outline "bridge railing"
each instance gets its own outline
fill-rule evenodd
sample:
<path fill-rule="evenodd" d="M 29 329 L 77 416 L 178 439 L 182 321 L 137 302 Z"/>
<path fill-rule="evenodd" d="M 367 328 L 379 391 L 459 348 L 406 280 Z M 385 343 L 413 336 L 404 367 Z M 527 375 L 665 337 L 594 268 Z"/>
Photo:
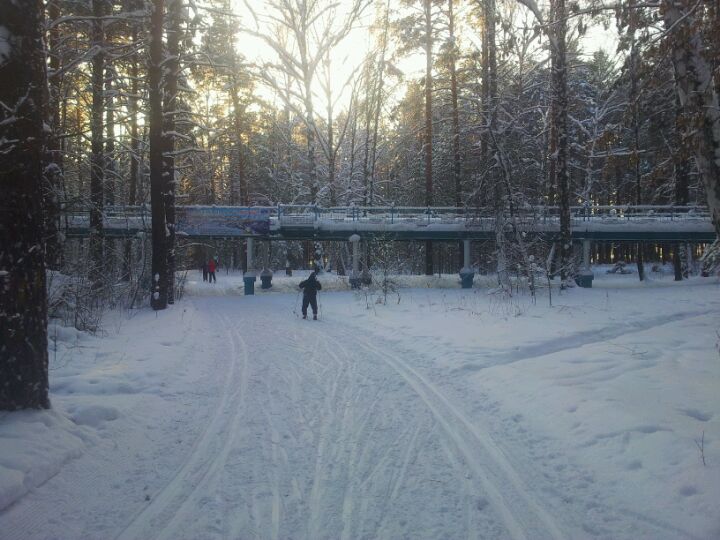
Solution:
<path fill-rule="evenodd" d="M 419 223 L 426 223 L 442 221 L 455 222 L 466 219 L 463 214 L 466 210 L 462 208 L 448 207 L 398 207 L 394 206 L 372 207 L 349 206 L 343 207 L 322 207 L 303 205 L 280 205 L 277 210 L 280 223 L 294 224 L 311 223 L 318 221 L 341 222 L 395 223 L 413 221 Z"/>
<path fill-rule="evenodd" d="M 278 221 L 282 225 L 315 225 L 318 221 L 342 222 L 387 223 L 415 223 L 420 226 L 433 223 L 453 223 L 464 222 L 475 227 L 494 221 L 496 211 L 490 207 L 404 207 L 388 206 L 366 207 L 354 206 L 325 208 L 309 205 L 278 205 L 277 210 Z M 571 223 L 590 221 L 622 222 L 648 220 L 656 221 L 709 220 L 710 216 L 706 206 L 641 205 L 635 206 L 627 205 L 597 206 L 570 206 Z M 513 209 L 513 217 L 524 223 L 552 224 L 560 221 L 560 208 L 556 206 L 525 206 Z"/>
<path fill-rule="evenodd" d="M 310 205 L 278 205 L 271 207 L 260 207 L 268 210 L 272 227 L 313 227 L 323 224 L 357 223 L 416 226 L 420 227 L 441 224 L 462 224 L 469 228 L 493 229 L 496 212 L 492 207 L 423 207 L 383 206 L 363 207 L 359 206 L 325 207 Z M 681 206 L 663 205 L 617 205 L 613 206 L 571 206 L 571 225 L 580 226 L 587 222 L 606 223 L 652 222 L 711 221 L 707 207 L 696 205 Z M 151 220 L 150 205 L 124 206 L 116 205 L 103 208 L 103 219 L 107 226 L 118 229 L 123 228 L 134 229 L 149 228 Z M 525 226 L 537 225 L 558 226 L 560 219 L 560 209 L 556 206 L 527 206 L 513 208 L 512 218 Z M 86 206 L 65 208 L 64 216 L 69 225 L 83 227 L 88 226 L 90 209 Z M 193 206 L 179 205 L 177 209 L 188 208 Z M 205 209 L 211 206 L 196 206 Z"/>
<path fill-rule="evenodd" d="M 141 230 L 150 228 L 151 224 L 151 214 L 149 205 L 114 205 L 103 207 L 101 213 L 103 221 L 105 227 L 115 229 Z M 63 225 L 72 228 L 84 228 L 89 227 L 90 214 L 91 210 L 88 205 L 77 205 L 64 208 L 62 212 L 62 217 Z"/>
<path fill-rule="evenodd" d="M 613 219 L 631 221 L 629 220 L 648 219 L 659 221 L 694 220 L 708 220 L 710 216 L 707 207 L 695 205 L 680 206 L 668 205 L 614 205 L 612 206 L 581 206 L 571 207 L 571 212 L 574 218 L 583 220 L 600 219 Z"/>

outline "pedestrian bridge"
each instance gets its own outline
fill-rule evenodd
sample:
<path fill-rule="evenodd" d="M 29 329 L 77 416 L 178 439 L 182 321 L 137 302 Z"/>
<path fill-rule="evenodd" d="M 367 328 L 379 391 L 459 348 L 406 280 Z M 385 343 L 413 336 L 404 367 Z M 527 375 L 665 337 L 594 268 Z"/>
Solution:
<path fill-rule="evenodd" d="M 270 240 L 346 240 L 355 233 L 364 239 L 411 241 L 416 240 L 452 241 L 465 240 L 493 240 L 495 236 L 495 213 L 492 208 L 418 207 L 360 207 L 354 206 L 326 208 L 306 205 L 248 206 L 176 206 L 177 235 L 194 238 L 254 238 Z M 695 242 L 712 242 L 716 238 L 708 209 L 703 206 L 624 206 L 571 206 L 571 227 L 573 239 L 598 241 Z M 129 239 L 151 231 L 150 206 L 114 206 L 103 209 L 103 236 Z M 550 206 L 526 206 L 506 216 L 505 228 L 509 232 L 518 231 L 551 239 L 558 237 L 560 228 L 559 208 Z M 67 237 L 89 237 L 89 208 L 64 210 L 63 224 Z"/>

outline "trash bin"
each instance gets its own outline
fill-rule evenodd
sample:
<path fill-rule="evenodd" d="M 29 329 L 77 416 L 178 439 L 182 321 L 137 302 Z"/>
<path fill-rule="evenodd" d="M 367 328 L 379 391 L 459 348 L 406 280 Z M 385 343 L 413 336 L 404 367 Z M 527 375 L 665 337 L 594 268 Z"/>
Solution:
<path fill-rule="evenodd" d="M 254 295 L 254 284 L 257 278 L 254 274 L 246 273 L 243 278 L 244 284 L 244 295 Z"/>
<path fill-rule="evenodd" d="M 462 269 L 459 274 L 461 279 L 461 288 L 468 289 L 472 288 L 473 284 L 474 275 L 475 271 L 468 269 Z"/>

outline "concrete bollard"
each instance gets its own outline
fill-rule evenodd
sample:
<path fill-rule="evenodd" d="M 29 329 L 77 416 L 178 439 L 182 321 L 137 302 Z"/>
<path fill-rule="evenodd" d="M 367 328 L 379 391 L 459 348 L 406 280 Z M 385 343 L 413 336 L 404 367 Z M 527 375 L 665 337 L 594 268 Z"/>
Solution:
<path fill-rule="evenodd" d="M 266 268 L 260 272 L 261 288 L 264 289 L 268 289 L 272 287 L 272 282 L 273 272 Z"/>
<path fill-rule="evenodd" d="M 354 234 L 349 237 L 349 240 L 352 244 L 352 271 L 349 280 L 352 289 L 359 289 L 361 285 L 361 276 L 359 270 L 359 251 L 360 235 Z"/>

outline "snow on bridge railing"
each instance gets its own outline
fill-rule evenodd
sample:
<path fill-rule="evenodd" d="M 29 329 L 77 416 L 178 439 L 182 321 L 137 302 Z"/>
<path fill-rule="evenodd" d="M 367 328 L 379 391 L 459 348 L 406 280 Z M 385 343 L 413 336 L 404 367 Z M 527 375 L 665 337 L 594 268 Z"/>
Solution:
<path fill-rule="evenodd" d="M 330 227 L 334 224 L 353 223 L 415 225 L 420 227 L 431 224 L 463 224 L 469 228 L 494 228 L 495 209 L 488 207 L 457 207 L 361 206 L 323 207 L 311 205 L 285 205 L 253 207 L 199 205 L 177 205 L 178 211 L 196 209 L 200 210 L 217 209 L 229 210 L 236 209 L 240 212 L 249 208 L 265 210 L 270 220 L 272 229 L 287 227 L 314 227 L 319 225 Z M 711 221 L 707 207 L 698 205 L 677 206 L 669 205 L 586 205 L 570 207 L 572 225 L 579 226 L 587 222 L 622 224 L 632 222 Z M 151 214 L 149 205 L 124 206 L 123 205 L 105 206 L 102 212 L 105 226 L 114 229 L 149 229 Z M 528 206 L 513 208 L 513 216 L 516 221 L 528 225 L 533 224 L 555 226 L 559 224 L 560 208 L 556 206 Z M 64 211 L 68 225 L 86 227 L 89 221 L 90 207 L 67 207 Z"/>
<path fill-rule="evenodd" d="M 281 225 L 310 226 L 319 221 L 328 222 L 338 222 L 399 223 L 450 223 L 465 222 L 469 225 L 495 219 L 496 210 L 490 207 L 405 207 L 391 206 L 363 207 L 355 206 L 327 208 L 309 205 L 279 205 L 278 210 L 278 218 Z M 571 221 L 576 222 L 602 220 L 632 221 L 639 220 L 672 221 L 679 220 L 698 220 L 707 221 L 711 218 L 705 206 L 635 205 L 598 206 L 570 206 Z M 556 206 L 527 206 L 514 209 L 512 214 L 524 222 L 550 223 L 559 221 L 560 208 Z"/>

